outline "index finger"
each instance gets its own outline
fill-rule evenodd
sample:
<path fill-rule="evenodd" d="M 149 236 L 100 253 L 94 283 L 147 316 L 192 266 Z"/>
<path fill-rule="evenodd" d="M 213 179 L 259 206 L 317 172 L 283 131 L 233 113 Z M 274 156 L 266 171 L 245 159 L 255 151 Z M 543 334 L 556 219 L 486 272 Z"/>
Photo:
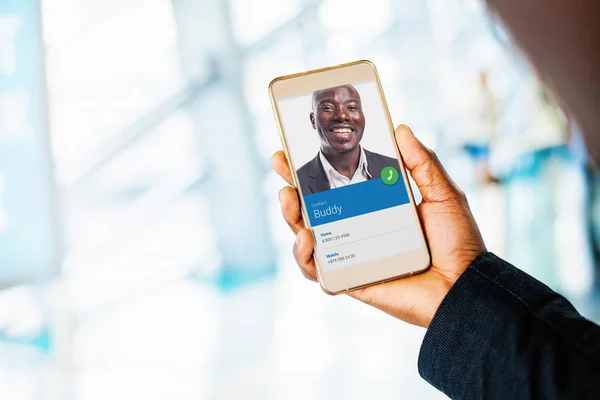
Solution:
<path fill-rule="evenodd" d="M 277 151 L 271 158 L 271 165 L 275 172 L 285 180 L 288 184 L 292 185 L 292 177 L 290 171 L 288 162 L 284 152 L 282 151 Z"/>

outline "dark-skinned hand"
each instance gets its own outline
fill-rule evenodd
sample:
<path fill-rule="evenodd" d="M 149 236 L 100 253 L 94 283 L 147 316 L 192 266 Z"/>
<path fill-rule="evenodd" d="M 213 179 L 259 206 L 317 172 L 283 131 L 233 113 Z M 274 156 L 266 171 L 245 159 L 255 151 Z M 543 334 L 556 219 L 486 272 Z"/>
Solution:
<path fill-rule="evenodd" d="M 423 199 L 417 208 L 430 248 L 432 264 L 430 269 L 421 274 L 353 291 L 349 295 L 406 322 L 424 327 L 428 327 L 440 304 L 454 283 L 475 259 L 487 250 L 471 212 L 465 195 L 455 184 L 448 175 L 435 154 L 421 143 L 407 126 L 401 125 L 396 129 L 395 137 L 406 167 L 418 187 Z M 314 243 L 312 233 L 304 227 L 298 195 L 294 187 L 286 186 L 280 192 L 279 197 L 283 216 L 296 237 L 293 252 L 296 261 L 305 277 L 317 282 L 316 268 L 313 256 Z M 279 150 L 271 159 L 272 168 L 289 184 L 293 183 L 285 154 Z"/>

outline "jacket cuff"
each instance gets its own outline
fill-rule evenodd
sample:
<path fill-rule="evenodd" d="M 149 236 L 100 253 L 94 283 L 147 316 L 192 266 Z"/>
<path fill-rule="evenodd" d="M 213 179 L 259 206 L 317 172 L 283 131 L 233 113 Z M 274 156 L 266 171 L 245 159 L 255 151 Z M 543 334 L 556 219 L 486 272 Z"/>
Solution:
<path fill-rule="evenodd" d="M 502 320 L 508 316 L 510 307 L 499 307 L 496 291 L 497 287 L 494 282 L 502 273 L 516 269 L 490 252 L 486 252 L 479 256 L 455 283 L 442 302 L 433 318 L 424 338 L 419 355 L 418 366 L 420 375 L 433 386 L 450 396 L 458 396 L 469 393 L 469 389 L 480 385 L 475 381 L 481 374 L 481 369 L 484 365 L 484 360 L 497 335 L 502 335 Z"/>

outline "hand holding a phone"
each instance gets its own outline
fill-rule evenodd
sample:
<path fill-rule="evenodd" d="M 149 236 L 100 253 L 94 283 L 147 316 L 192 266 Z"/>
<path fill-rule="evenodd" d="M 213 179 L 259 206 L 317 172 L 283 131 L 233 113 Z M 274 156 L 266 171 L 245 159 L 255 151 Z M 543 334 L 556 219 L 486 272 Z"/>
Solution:
<path fill-rule="evenodd" d="M 471 263 L 486 250 L 483 240 L 471 212 L 465 195 L 453 182 L 433 152 L 425 147 L 414 135 L 407 126 L 401 125 L 396 129 L 395 137 L 406 166 L 424 198 L 417 208 L 430 247 L 432 267 L 425 273 L 357 290 L 349 293 L 353 297 L 411 324 L 428 327 L 440 304 L 454 283 Z M 313 257 L 314 246 L 312 233 L 304 227 L 297 191 L 289 185 L 280 190 L 279 197 L 284 218 L 296 236 L 293 252 L 296 260 L 304 276 L 314 281 L 318 280 Z M 281 151 L 274 154 L 271 161 L 273 169 L 286 181 L 291 184 L 292 180 L 285 154 Z"/>

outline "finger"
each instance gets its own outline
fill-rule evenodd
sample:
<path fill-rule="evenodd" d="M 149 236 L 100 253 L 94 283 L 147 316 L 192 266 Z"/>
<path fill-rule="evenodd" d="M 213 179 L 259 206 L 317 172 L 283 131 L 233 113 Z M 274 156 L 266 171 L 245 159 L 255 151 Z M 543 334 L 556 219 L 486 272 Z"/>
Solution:
<path fill-rule="evenodd" d="M 289 186 L 286 186 L 279 191 L 279 197 L 282 213 L 285 220 L 295 234 L 300 230 L 304 228 L 298 195 L 295 189 Z"/>
<path fill-rule="evenodd" d="M 306 229 L 301 229 L 297 235 L 293 251 L 296 261 L 305 277 L 313 281 L 317 281 L 316 265 L 314 264 L 313 253 L 314 248 L 313 237 L 310 231 Z"/>
<path fill-rule="evenodd" d="M 276 151 L 271 158 L 271 165 L 275 172 L 285 180 L 288 184 L 292 185 L 292 177 L 290 171 L 288 162 L 284 152 L 282 151 Z"/>
<path fill-rule="evenodd" d="M 458 189 L 445 170 L 434 152 L 423 145 L 406 125 L 400 125 L 395 132 L 395 136 L 405 165 L 418 187 L 424 201 L 434 202 L 435 201 L 444 201 L 458 194 Z"/>

